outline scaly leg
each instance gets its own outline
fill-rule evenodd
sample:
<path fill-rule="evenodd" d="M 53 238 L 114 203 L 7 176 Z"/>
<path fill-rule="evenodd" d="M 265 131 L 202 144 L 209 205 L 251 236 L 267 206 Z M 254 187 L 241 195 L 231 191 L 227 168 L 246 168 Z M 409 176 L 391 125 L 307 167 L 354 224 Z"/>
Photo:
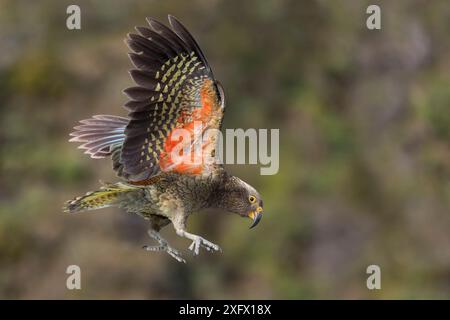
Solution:
<path fill-rule="evenodd" d="M 152 229 L 149 229 L 148 232 L 149 236 L 157 241 L 160 244 L 157 246 L 143 246 L 143 248 L 147 251 L 164 251 L 166 252 L 175 259 L 180 262 L 186 263 L 187 262 L 183 259 L 181 254 L 175 249 L 170 246 L 167 242 L 167 241 L 162 238 L 158 232 Z"/>
<path fill-rule="evenodd" d="M 179 236 L 184 237 L 193 241 L 191 245 L 189 247 L 190 250 L 194 252 L 195 255 L 198 255 L 200 247 L 204 247 L 206 250 L 210 251 L 214 250 L 215 251 L 222 251 L 220 247 L 217 245 L 197 235 L 193 234 L 190 233 L 184 230 L 184 228 L 178 228 L 177 227 L 176 232 Z"/>

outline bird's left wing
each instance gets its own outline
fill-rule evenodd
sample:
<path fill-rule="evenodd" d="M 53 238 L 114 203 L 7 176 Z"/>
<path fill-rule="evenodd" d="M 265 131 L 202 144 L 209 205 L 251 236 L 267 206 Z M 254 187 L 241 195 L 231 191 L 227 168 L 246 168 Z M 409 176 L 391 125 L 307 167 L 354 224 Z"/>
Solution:
<path fill-rule="evenodd" d="M 211 169 L 203 160 L 193 159 L 194 150 L 198 150 L 196 143 L 201 136 L 209 129 L 220 129 L 224 107 L 223 89 L 214 78 L 211 70 L 199 46 L 184 26 L 175 17 L 169 16 L 170 28 L 152 19 L 147 19 L 150 27 L 137 27 L 138 34 L 129 34 L 126 42 L 133 52 L 129 56 L 136 68 L 129 72 L 137 85 L 124 90 L 131 100 L 124 105 L 129 111 L 130 120 L 125 130 L 125 140 L 121 148 L 119 161 L 122 171 L 133 181 L 144 181 L 164 171 L 170 171 L 185 174 L 200 174 Z M 214 154 L 217 135 L 213 133 L 200 143 L 201 156 L 209 156 Z"/>

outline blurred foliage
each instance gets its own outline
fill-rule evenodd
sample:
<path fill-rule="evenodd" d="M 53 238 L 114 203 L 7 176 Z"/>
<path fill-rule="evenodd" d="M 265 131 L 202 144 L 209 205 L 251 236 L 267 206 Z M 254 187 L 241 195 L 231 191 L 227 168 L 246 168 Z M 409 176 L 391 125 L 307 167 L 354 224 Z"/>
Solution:
<path fill-rule="evenodd" d="M 66 9 L 71 1 L 0 1 L 0 100 L 0 298 L 289 298 L 450 298 L 450 41 L 450 6 L 446 1 L 404 0 L 400 1 L 258 0 L 127 1 L 77 0 L 82 10 L 82 30 L 72 31 L 65 29 Z M 122 39 L 149 15 L 165 22 L 167 13 L 179 17 L 196 37 L 227 94 L 228 106 L 224 128 L 280 128 L 280 172 L 273 176 L 260 176 L 258 166 L 229 166 L 230 171 L 256 186 L 264 197 L 266 215 L 257 229 L 248 231 L 248 224 L 235 216 L 214 211 L 190 217 L 190 229 L 223 246 L 224 254 L 212 255 L 205 253 L 194 259 L 186 252 L 188 265 L 177 264 L 167 254 L 147 254 L 139 248 L 150 241 L 146 235 L 145 220 L 113 209 L 71 216 L 62 214 L 63 201 L 98 187 L 98 180 L 115 181 L 109 160 L 90 160 L 67 142 L 68 134 L 77 121 L 93 114 L 127 114 L 120 106 L 126 101 L 120 90 L 132 84 L 127 73 L 130 66 Z M 376 3 L 382 7 L 382 31 L 368 31 L 365 26 L 367 5 Z M 366 267 L 372 263 L 382 267 L 382 291 L 369 291 L 366 287 Z M 82 268 L 82 291 L 67 291 L 65 269 L 73 263 Z M 163 232 L 178 249 L 189 246 L 168 227 Z"/>

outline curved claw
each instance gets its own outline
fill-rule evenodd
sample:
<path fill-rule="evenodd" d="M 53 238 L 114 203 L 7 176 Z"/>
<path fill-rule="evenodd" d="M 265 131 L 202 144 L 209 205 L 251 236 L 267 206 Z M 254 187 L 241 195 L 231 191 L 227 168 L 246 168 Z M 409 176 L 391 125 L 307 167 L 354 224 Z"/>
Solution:
<path fill-rule="evenodd" d="M 183 259 L 182 256 L 177 250 L 173 249 L 168 249 L 166 252 L 175 259 L 179 262 L 186 263 L 186 260 Z"/>
<path fill-rule="evenodd" d="M 201 247 L 205 248 L 208 251 L 218 251 L 222 252 L 222 249 L 217 245 L 203 238 L 198 236 L 193 241 L 189 247 L 189 250 L 193 251 L 194 255 L 198 255 Z"/>

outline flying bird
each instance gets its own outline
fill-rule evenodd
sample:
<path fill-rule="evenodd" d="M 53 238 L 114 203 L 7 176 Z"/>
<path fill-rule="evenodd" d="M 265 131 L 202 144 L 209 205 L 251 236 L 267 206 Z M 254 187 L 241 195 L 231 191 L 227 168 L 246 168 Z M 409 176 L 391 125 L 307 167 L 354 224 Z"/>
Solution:
<path fill-rule="evenodd" d="M 139 215 L 150 222 L 149 235 L 158 244 L 144 247 L 147 251 L 164 251 L 181 263 L 185 261 L 180 252 L 171 246 L 159 235 L 162 228 L 172 223 L 177 235 L 193 241 L 189 248 L 197 256 L 201 248 L 211 251 L 221 251 L 220 247 L 200 236 L 187 232 L 187 220 L 192 213 L 207 208 L 219 208 L 252 220 L 251 229 L 260 222 L 263 212 L 263 202 L 260 194 L 251 186 L 239 178 L 226 172 L 222 164 L 215 161 L 204 161 L 207 157 L 214 158 L 225 108 L 225 98 L 222 86 L 214 77 L 211 69 L 199 46 L 187 29 L 174 17 L 169 15 L 169 27 L 151 18 L 147 18 L 148 26 L 135 28 L 137 32 L 128 34 L 125 40 L 131 51 L 129 56 L 135 68 L 129 72 L 136 85 L 123 91 L 130 99 L 124 106 L 129 112 L 128 117 L 108 115 L 97 115 L 79 122 L 69 141 L 81 143 L 79 147 L 94 159 L 110 157 L 113 163 L 113 168 L 122 181 L 115 183 L 103 183 L 98 190 L 66 202 L 64 212 L 73 213 L 115 206 Z M 202 161 L 191 161 L 195 151 L 200 155 Z M 197 138 L 199 133 L 207 137 L 198 143 Z M 181 138 L 176 136 L 179 131 L 186 133 Z"/>

